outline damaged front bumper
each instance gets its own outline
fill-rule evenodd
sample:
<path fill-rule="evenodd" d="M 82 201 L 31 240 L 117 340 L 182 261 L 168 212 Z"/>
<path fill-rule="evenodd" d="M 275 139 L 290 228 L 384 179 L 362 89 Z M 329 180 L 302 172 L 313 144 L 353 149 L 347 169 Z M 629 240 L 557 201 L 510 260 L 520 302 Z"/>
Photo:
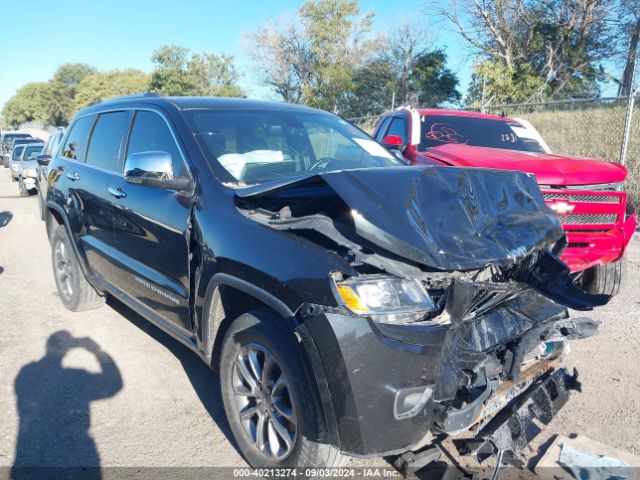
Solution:
<path fill-rule="evenodd" d="M 514 419 L 489 434 L 485 433 L 494 420 L 515 408 L 518 419 L 524 419 L 523 409 L 532 405 L 537 419 L 549 420 L 566 400 L 564 392 L 568 390 L 563 371 L 556 367 L 566 341 L 589 336 L 597 331 L 597 323 L 587 319 L 569 319 L 566 309 L 531 289 L 524 287 L 500 296 L 498 287 L 492 283 L 456 281 L 451 288 L 451 306 L 436 320 L 403 325 L 379 323 L 369 317 L 346 315 L 334 311 L 310 310 L 297 330 L 316 378 L 330 435 L 329 442 L 350 456 L 376 456 L 400 453 L 418 447 L 429 434 L 445 433 L 454 436 L 471 429 L 483 432 L 475 442 L 513 437 Z M 551 406 L 543 403 L 550 398 Z"/>

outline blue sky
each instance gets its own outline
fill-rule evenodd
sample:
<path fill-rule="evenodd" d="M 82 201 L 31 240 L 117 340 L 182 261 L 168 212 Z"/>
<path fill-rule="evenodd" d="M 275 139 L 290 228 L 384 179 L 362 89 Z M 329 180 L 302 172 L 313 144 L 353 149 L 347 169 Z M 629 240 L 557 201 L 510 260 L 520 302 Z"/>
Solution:
<path fill-rule="evenodd" d="M 204 51 L 234 54 L 242 76 L 242 85 L 251 97 L 265 97 L 269 93 L 260 83 L 246 54 L 244 34 L 253 31 L 268 18 L 276 18 L 293 13 L 304 0 L 243 0 L 232 2 L 193 0 L 124 0 L 96 1 L 65 0 L 56 2 L 49 0 L 23 0 L 19 2 L 3 2 L 0 15 L 3 33 L 0 45 L 0 107 L 25 83 L 48 80 L 60 64 L 71 62 L 84 62 L 103 70 L 111 69 L 136 68 L 149 72 L 152 68 L 150 57 L 153 50 L 163 44 L 177 43 L 198 52 Z M 410 0 L 360 0 L 361 10 L 375 12 L 374 31 L 384 33 L 407 17 L 417 24 L 427 24 L 431 21 L 423 12 L 426 1 Z M 464 90 L 470 79 L 471 63 L 469 53 L 453 33 L 438 25 L 432 31 L 437 46 L 447 46 L 450 68 L 458 74 Z M 28 15 L 24 21 L 17 21 L 26 11 Z"/>

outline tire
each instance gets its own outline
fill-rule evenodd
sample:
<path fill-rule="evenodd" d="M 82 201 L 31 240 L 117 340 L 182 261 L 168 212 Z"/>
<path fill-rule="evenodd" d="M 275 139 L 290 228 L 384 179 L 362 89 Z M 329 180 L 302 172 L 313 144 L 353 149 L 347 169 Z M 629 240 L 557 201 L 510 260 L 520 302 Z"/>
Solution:
<path fill-rule="evenodd" d="M 44 202 L 42 196 L 39 190 L 39 188 L 36 192 L 38 196 L 38 200 L 40 219 L 43 221 L 47 220 L 46 219 L 45 213 Z"/>
<path fill-rule="evenodd" d="M 281 317 L 267 309 L 250 312 L 238 317 L 229 328 L 225 336 L 220 361 L 221 388 L 225 411 L 231 428 L 242 455 L 252 468 L 275 468 L 322 467 L 332 468 L 344 466 L 349 458 L 327 443 L 328 435 L 323 415 L 316 403 L 311 386 L 301 366 L 305 364 L 294 336 Z M 262 415 L 266 441 L 261 452 L 256 439 L 261 415 L 256 413 L 246 417 L 244 425 L 240 417 L 240 411 L 246 412 L 251 409 L 270 412 Z M 247 377 L 252 377 L 255 386 L 261 383 L 252 371 L 267 372 L 257 395 L 249 393 Z M 279 431 L 288 435 L 290 448 L 284 440 L 284 435 L 277 436 L 278 442 L 273 442 L 276 424 L 280 425 Z M 250 357 L 255 364 L 272 365 L 266 369 L 251 369 Z M 268 386 L 275 386 L 270 396 Z M 280 412 L 288 412 L 289 420 Z M 236 394 L 241 390 L 248 394 Z M 245 369 L 237 367 L 242 363 Z M 270 447 L 276 443 L 278 447 Z"/>
<path fill-rule="evenodd" d="M 602 265 L 597 265 L 584 272 L 580 281 L 582 288 L 586 291 L 593 294 L 603 294 L 611 296 L 617 295 L 621 290 L 626 274 L 626 259 L 623 258 L 615 262 Z"/>
<path fill-rule="evenodd" d="M 30 192 L 29 191 L 24 184 L 24 182 L 22 178 L 20 177 L 18 181 L 19 181 L 19 186 L 20 196 L 22 197 L 26 197 L 30 196 Z"/>
<path fill-rule="evenodd" d="M 13 182 L 18 182 L 18 179 L 12 176 L 11 178 Z"/>
<path fill-rule="evenodd" d="M 57 226 L 53 232 L 51 239 L 52 264 L 58 293 L 64 306 L 68 309 L 75 312 L 97 308 L 103 305 L 105 300 L 87 281 L 81 269 L 64 226 Z"/>

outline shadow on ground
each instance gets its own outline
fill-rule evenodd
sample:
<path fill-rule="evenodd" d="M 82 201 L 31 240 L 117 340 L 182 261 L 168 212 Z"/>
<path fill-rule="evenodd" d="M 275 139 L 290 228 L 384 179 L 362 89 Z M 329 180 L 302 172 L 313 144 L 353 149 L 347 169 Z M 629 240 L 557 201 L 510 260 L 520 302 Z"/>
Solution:
<path fill-rule="evenodd" d="M 95 443 L 89 432 L 90 424 L 90 405 L 92 401 L 112 397 L 123 387 L 122 379 L 118 368 L 113 360 L 99 345 L 89 338 L 76 338 L 66 331 L 58 331 L 47 339 L 45 356 L 24 366 L 17 375 L 14 385 L 19 417 L 19 426 L 15 458 L 11 473 L 13 479 L 51 478 L 62 470 L 68 473 L 75 468 L 83 471 L 83 478 L 92 480 L 101 478 L 100 459 Z M 101 368 L 99 373 L 92 373 L 83 369 L 62 367 L 62 361 L 67 353 L 75 348 L 83 349 L 94 355 Z"/>
<path fill-rule="evenodd" d="M 7 211 L 4 211 L 0 212 L 0 228 L 4 227 L 12 220 L 13 216 L 12 212 Z"/>
<path fill-rule="evenodd" d="M 170 336 L 119 301 L 109 297 L 107 304 L 141 330 L 170 351 L 180 362 L 201 403 L 232 446 L 239 452 L 238 446 L 234 439 L 227 420 L 223 405 L 219 380 L 219 376 L 215 373 L 192 351 L 181 343 Z"/>

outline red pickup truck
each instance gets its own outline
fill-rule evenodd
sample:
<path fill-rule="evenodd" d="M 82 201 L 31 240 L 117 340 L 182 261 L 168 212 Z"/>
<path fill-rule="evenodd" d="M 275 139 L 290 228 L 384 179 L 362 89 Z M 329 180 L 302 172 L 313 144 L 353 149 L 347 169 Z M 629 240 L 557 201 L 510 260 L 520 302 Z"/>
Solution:
<path fill-rule="evenodd" d="M 499 116 L 461 111 L 403 108 L 383 115 L 378 121 L 374 133 L 375 138 L 389 148 L 399 151 L 407 162 L 414 165 L 428 164 L 518 170 L 534 174 L 548 205 L 559 217 L 567 236 L 568 244 L 561 257 L 569 265 L 578 283 L 589 292 L 615 295 L 619 290 L 624 274 L 623 254 L 637 226 L 637 213 L 629 203 L 623 188 L 628 171 L 622 165 L 594 159 L 552 154 L 537 132 L 524 122 Z"/>

